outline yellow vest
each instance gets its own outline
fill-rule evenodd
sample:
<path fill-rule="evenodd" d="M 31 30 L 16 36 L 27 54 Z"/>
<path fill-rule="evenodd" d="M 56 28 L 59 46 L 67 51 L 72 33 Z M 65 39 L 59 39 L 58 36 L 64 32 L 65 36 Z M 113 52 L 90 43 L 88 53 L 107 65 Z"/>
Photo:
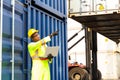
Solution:
<path fill-rule="evenodd" d="M 32 71 L 31 80 L 50 80 L 50 72 L 49 67 L 48 60 L 39 60 L 41 59 L 36 60 L 32 59 Z M 37 57 L 35 58 L 39 57 L 43 57 L 45 53 L 45 50 L 47 46 L 46 44 L 43 45 L 43 43 L 45 43 L 49 42 L 51 40 L 49 36 L 46 37 L 36 42 L 32 42 L 28 44 L 28 49 L 31 57 Z"/>

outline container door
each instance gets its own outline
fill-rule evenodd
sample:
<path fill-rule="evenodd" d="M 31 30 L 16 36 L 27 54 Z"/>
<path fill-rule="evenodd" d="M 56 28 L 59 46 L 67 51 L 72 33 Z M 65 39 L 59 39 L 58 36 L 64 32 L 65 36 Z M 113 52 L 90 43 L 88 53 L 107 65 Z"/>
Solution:
<path fill-rule="evenodd" d="M 15 8 L 14 6 L 15 11 L 13 16 L 13 12 L 12 8 L 13 8 L 11 5 L 11 0 L 4 0 L 3 3 L 4 1 L 3 12 L 3 17 L 2 24 L 3 22 L 2 29 L 2 49 L 1 47 L 2 51 L 2 75 L 1 73 L 2 80 L 30 80 L 28 75 L 30 74 L 30 73 L 27 66 L 28 66 L 28 63 L 26 62 L 29 62 L 27 56 L 28 56 L 27 53 L 27 43 L 25 37 L 26 39 L 26 27 L 25 22 L 26 24 L 25 17 L 25 13 L 27 13 L 23 10 L 25 10 L 24 4 L 19 2 L 20 1 L 16 1 L 15 4 Z M 14 20 L 14 24 L 13 22 Z M 13 29 L 14 27 L 14 31 Z"/>

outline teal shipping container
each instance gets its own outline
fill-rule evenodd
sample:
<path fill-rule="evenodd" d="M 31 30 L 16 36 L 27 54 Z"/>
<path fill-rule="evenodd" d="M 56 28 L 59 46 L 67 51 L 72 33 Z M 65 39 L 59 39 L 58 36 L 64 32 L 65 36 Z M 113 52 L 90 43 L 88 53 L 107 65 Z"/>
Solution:
<path fill-rule="evenodd" d="M 45 37 L 51 33 L 57 30 L 59 30 L 59 32 L 58 36 L 54 37 L 50 43 L 48 43 L 48 46 L 59 46 L 59 52 L 57 57 L 53 58 L 53 62 L 54 63 L 50 64 L 51 78 L 51 80 L 68 80 L 68 75 L 67 56 L 67 17 L 66 4 L 66 0 L 0 0 L 0 80 L 30 80 L 31 76 L 31 68 L 32 64 L 30 56 L 28 52 L 27 46 L 30 41 L 30 40 L 27 35 L 28 29 L 33 28 L 38 29 L 40 34 L 41 39 L 42 38 Z"/>

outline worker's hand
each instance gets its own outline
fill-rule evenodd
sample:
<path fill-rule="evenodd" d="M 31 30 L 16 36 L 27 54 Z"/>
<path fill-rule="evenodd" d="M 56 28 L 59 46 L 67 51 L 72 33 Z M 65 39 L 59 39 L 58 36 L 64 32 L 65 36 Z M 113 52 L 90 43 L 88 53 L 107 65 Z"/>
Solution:
<path fill-rule="evenodd" d="M 53 58 L 52 54 L 50 54 L 46 57 L 50 60 Z"/>
<path fill-rule="evenodd" d="M 58 35 L 58 29 L 57 31 L 52 33 L 53 37 L 54 36 Z"/>
<path fill-rule="evenodd" d="M 54 36 L 58 35 L 58 29 L 57 31 L 52 33 L 51 35 L 50 33 L 50 38 Z"/>

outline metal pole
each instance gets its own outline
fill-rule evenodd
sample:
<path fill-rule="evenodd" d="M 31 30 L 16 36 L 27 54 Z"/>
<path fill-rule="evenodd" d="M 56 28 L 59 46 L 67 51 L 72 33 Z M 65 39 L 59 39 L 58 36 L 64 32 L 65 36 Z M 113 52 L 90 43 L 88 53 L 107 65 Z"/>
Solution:
<path fill-rule="evenodd" d="M 70 0 L 68 0 L 68 17 L 70 17 Z"/>
<path fill-rule="evenodd" d="M 119 0 L 118 4 L 119 2 L 118 6 L 119 4 L 118 9 L 120 9 L 120 0 Z"/>
<path fill-rule="evenodd" d="M 14 18 L 15 14 L 15 0 L 12 0 L 11 5 L 12 3 L 12 62 L 11 60 L 12 64 L 12 80 L 14 80 L 14 27 L 15 21 L 14 23 L 15 16 Z"/>
<path fill-rule="evenodd" d="M 91 44 L 90 45 L 91 38 L 90 40 L 91 36 L 90 38 L 91 34 L 91 32 L 90 28 L 85 27 L 85 42 L 86 48 L 85 46 L 86 50 L 86 68 L 88 72 L 90 75 L 90 79 L 88 80 L 92 80 L 92 75 L 91 62 L 91 48 L 90 50 Z"/>
<path fill-rule="evenodd" d="M 80 15 L 82 12 L 82 1 L 80 0 Z"/>
<path fill-rule="evenodd" d="M 79 32 L 81 32 L 84 28 L 81 29 L 81 30 L 76 33 L 69 39 L 68 38 L 68 42 L 72 40 L 75 36 L 77 36 Z"/>
<path fill-rule="evenodd" d="M 92 39 L 92 43 L 91 41 L 92 47 L 92 80 L 98 80 L 97 73 L 97 32 L 93 31 L 92 31 L 92 37 L 91 35 Z"/>
<path fill-rule="evenodd" d="M 92 10 L 94 13 L 94 0 L 92 0 Z"/>
<path fill-rule="evenodd" d="M 2 32 L 3 22 L 2 24 L 3 20 L 3 0 L 1 0 L 1 7 L 0 5 L 1 9 L 0 22 L 0 80 L 2 80 L 2 34 L 3 30 Z"/>
<path fill-rule="evenodd" d="M 107 0 L 103 0 L 105 1 L 105 11 L 107 14 Z"/>
<path fill-rule="evenodd" d="M 84 36 L 81 38 L 69 48 L 68 47 L 68 51 L 71 49 L 82 40 L 86 37 Z"/>

